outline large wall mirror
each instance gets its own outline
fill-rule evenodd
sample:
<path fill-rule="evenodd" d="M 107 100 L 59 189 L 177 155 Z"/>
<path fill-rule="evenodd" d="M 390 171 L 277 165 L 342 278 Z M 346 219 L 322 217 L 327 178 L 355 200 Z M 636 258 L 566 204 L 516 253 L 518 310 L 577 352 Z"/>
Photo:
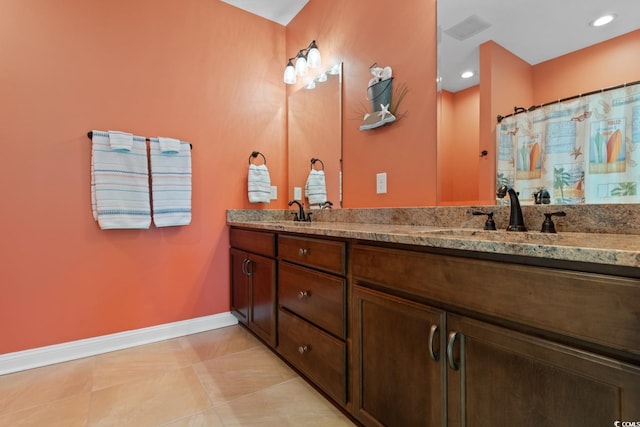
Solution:
<path fill-rule="evenodd" d="M 486 101 L 480 97 L 496 95 L 479 88 L 484 84 L 481 69 L 480 46 L 491 41 L 533 67 L 548 63 L 573 52 L 591 47 L 601 42 L 636 34 L 633 44 L 639 49 L 640 8 L 636 0 L 545 0 L 531 1 L 517 0 L 506 2 L 499 0 L 437 0 L 438 16 L 439 129 L 439 138 L 448 131 L 456 135 L 457 139 L 448 140 L 448 145 L 444 147 L 440 138 L 438 147 L 439 189 L 444 194 L 457 194 L 454 198 L 438 204 L 473 204 L 477 186 L 483 185 L 478 180 L 478 164 L 483 161 L 479 143 L 487 132 L 495 132 L 496 115 L 483 115 L 480 120 L 478 103 Z M 596 72 L 603 86 L 582 87 L 579 93 L 568 93 L 559 87 L 559 93 L 551 93 L 552 82 L 545 86 L 544 95 L 531 94 L 531 98 L 540 104 L 609 86 L 624 84 L 640 79 L 637 54 L 620 54 L 617 61 L 597 69 L 572 70 L 572 79 L 578 80 Z M 596 28 L 588 24 L 594 19 L 607 13 L 617 14 L 616 19 L 608 25 Z M 516 91 L 508 80 L 495 81 L 499 73 L 493 72 L 491 85 L 503 84 L 502 97 Z M 505 115 L 511 113 L 518 102 L 514 99 L 509 108 L 496 113 Z M 466 70 L 475 74 L 465 80 L 460 76 Z M 619 77 L 621 70 L 627 71 L 624 77 Z M 476 92 L 471 96 L 467 96 L 475 86 Z M 496 183 L 492 181 L 485 184 L 492 186 Z M 475 116 L 462 117 L 463 113 Z M 533 104 L 519 105 L 526 108 Z"/>
<path fill-rule="evenodd" d="M 304 202 L 307 207 L 320 208 L 318 203 L 310 203 L 306 195 L 305 188 L 312 170 L 323 172 L 326 188 L 326 200 L 330 202 L 332 207 L 341 207 L 341 170 L 342 148 L 342 64 L 338 64 L 314 82 L 313 87 L 304 86 L 288 96 L 288 141 L 289 183 L 288 194 L 289 200 L 297 199 Z"/>

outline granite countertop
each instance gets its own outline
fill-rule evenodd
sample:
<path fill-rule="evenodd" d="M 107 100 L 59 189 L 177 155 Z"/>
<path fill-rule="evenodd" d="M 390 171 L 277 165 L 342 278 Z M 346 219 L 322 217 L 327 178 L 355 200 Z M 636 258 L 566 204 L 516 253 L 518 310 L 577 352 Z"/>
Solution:
<path fill-rule="evenodd" d="M 257 218 L 250 216 L 228 214 L 227 224 L 231 226 L 247 227 L 253 229 L 306 234 L 312 236 L 327 236 L 372 241 L 451 249 L 563 260 L 628 267 L 640 267 L 640 236 L 632 234 L 622 234 L 564 231 L 560 231 L 556 234 L 542 233 L 538 231 L 516 232 L 508 232 L 504 230 L 490 231 L 482 230 L 481 224 L 478 228 L 468 227 L 445 227 L 434 224 L 389 224 L 354 222 L 320 221 L 305 223 L 271 217 Z"/>

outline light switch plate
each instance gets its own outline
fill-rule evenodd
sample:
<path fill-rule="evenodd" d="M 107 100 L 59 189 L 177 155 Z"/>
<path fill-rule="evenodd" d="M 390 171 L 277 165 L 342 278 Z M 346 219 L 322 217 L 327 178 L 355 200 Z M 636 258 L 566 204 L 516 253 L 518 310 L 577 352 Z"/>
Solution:
<path fill-rule="evenodd" d="M 376 193 L 379 194 L 386 194 L 387 192 L 387 174 L 385 173 L 380 173 L 376 174 Z"/>
<path fill-rule="evenodd" d="M 270 189 L 270 199 L 273 200 L 277 200 L 277 186 L 271 186 Z"/>
<path fill-rule="evenodd" d="M 300 187 L 294 187 L 294 194 L 293 199 L 296 200 L 300 201 L 302 198 L 302 188 Z"/>

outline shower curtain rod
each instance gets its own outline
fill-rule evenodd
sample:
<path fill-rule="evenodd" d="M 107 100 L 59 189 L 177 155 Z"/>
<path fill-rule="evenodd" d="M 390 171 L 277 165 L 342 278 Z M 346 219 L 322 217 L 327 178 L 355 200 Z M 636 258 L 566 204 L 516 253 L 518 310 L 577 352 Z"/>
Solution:
<path fill-rule="evenodd" d="M 576 95 L 537 105 L 532 106 L 527 109 L 520 107 L 514 106 L 514 113 L 509 114 L 505 116 L 499 115 L 497 117 L 497 122 L 500 123 L 504 119 L 515 115 L 520 113 L 533 111 L 539 108 L 558 103 L 580 98 L 584 96 L 587 96 L 605 92 L 608 91 L 627 87 L 635 85 L 640 84 L 640 80 L 631 82 L 625 83 L 614 86 L 608 87 L 593 91 Z"/>

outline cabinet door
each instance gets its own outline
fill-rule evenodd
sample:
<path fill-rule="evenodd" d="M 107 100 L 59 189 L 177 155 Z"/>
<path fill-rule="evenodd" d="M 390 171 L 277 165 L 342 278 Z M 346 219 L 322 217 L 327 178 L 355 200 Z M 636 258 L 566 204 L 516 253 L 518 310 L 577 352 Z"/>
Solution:
<path fill-rule="evenodd" d="M 447 319 L 449 329 L 447 350 L 448 378 L 448 420 L 450 426 L 489 427 L 512 425 L 522 427 L 611 426 L 617 421 L 640 421 L 640 369 L 617 361 L 467 318 L 448 314 Z"/>
<path fill-rule="evenodd" d="M 246 269 L 250 278 L 251 288 L 251 311 L 249 321 L 249 327 L 259 336 L 274 348 L 276 344 L 276 261 L 272 259 L 258 255 L 249 254 Z"/>
<path fill-rule="evenodd" d="M 443 426 L 445 401 L 444 334 L 445 313 L 426 306 L 357 286 L 353 286 L 352 303 L 354 415 L 367 426 Z"/>
<path fill-rule="evenodd" d="M 250 291 L 249 286 L 250 286 L 248 277 L 246 273 L 246 267 L 248 260 L 246 253 L 232 248 L 230 250 L 231 297 L 230 303 L 232 312 L 239 321 L 247 325 L 249 321 Z"/>

